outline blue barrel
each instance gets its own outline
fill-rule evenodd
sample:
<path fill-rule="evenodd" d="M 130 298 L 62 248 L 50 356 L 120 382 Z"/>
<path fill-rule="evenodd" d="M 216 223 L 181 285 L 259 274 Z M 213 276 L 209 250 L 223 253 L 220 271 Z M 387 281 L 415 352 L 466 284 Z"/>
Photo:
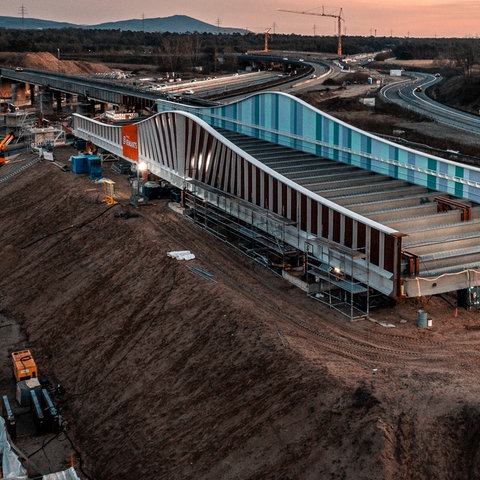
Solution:
<path fill-rule="evenodd" d="M 418 310 L 417 315 L 417 324 L 418 328 L 427 328 L 428 323 L 427 312 L 426 312 L 423 310 Z"/>

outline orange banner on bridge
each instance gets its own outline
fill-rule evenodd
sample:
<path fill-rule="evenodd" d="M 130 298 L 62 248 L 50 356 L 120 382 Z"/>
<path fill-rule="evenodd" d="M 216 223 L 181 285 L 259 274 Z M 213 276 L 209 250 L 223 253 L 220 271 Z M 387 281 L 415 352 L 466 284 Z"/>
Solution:
<path fill-rule="evenodd" d="M 138 162 L 139 157 L 138 148 L 138 141 L 137 124 L 131 124 L 127 125 L 122 125 L 122 139 L 123 155 L 130 159 Z"/>

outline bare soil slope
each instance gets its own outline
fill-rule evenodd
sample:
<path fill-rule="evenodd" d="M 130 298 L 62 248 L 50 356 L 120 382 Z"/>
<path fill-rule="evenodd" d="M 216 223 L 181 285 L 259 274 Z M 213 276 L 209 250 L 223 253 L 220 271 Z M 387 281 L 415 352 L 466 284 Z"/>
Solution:
<path fill-rule="evenodd" d="M 122 204 L 110 207 L 102 203 L 102 187 L 83 176 L 66 173 L 43 161 L 0 187 L 0 307 L 4 315 L 20 320 L 41 368 L 67 389 L 64 411 L 73 436 L 81 447 L 84 468 L 91 478 L 228 479 L 467 479 L 480 478 L 478 380 L 480 331 L 478 313 L 462 311 L 455 317 L 451 299 L 436 297 L 403 303 L 372 315 L 395 326 L 387 329 L 372 321 L 350 322 L 241 256 L 168 208 L 166 201 L 138 209 L 139 217 L 126 219 L 117 214 L 129 210 L 126 178 L 113 176 Z M 198 256 L 191 264 L 167 258 L 167 251 L 190 249 Z M 433 329 L 416 329 L 416 315 L 421 306 L 433 320 Z M 212 282 L 190 272 L 188 265 L 197 265 L 216 276 Z"/>
<path fill-rule="evenodd" d="M 0 52 L 0 64 L 12 67 L 21 67 L 42 70 L 59 72 L 74 75 L 101 73 L 110 72 L 111 68 L 101 63 L 96 63 L 81 61 L 59 59 L 49 52 L 22 53 L 8 52 Z"/>

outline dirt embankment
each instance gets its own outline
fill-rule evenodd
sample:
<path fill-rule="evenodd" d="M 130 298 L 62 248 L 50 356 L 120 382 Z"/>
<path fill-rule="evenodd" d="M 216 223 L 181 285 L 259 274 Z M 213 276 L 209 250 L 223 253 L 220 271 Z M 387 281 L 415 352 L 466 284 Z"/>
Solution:
<path fill-rule="evenodd" d="M 171 210 L 163 200 L 139 210 L 140 217 L 126 219 L 115 215 L 128 206 L 107 207 L 102 201 L 102 187 L 81 176 L 63 172 L 44 161 L 3 185 L 0 191 L 0 307 L 5 315 L 20 319 L 41 369 L 67 388 L 63 410 L 76 442 L 81 446 L 84 470 L 93 478 L 226 479 L 464 479 L 479 478 L 479 394 L 478 375 L 480 332 L 463 327 L 479 325 L 478 313 L 462 311 L 455 317 L 453 306 L 440 296 L 375 312 L 373 318 L 391 323 L 397 328 L 384 328 L 372 321 L 350 322 L 235 252 Z M 168 250 L 192 250 L 198 257 L 190 264 L 166 258 Z M 416 328 L 416 310 L 422 306 L 434 320 L 432 330 Z M 129 203 L 125 177 L 114 177 L 122 204 Z M 196 265 L 216 276 L 211 282 L 194 274 L 187 266 Z"/>
<path fill-rule="evenodd" d="M 73 75 L 102 73 L 111 72 L 111 68 L 101 63 L 95 63 L 82 61 L 68 60 L 63 60 L 48 52 L 25 53 L 25 54 L 9 52 L 0 52 L 0 64 L 10 67 L 19 67 L 58 72 Z"/>

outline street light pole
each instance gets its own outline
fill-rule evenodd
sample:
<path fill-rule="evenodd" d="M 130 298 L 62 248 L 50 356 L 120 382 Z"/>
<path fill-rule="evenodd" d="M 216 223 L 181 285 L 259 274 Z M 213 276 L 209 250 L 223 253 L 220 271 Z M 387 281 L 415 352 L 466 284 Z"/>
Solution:
<path fill-rule="evenodd" d="M 137 186 L 136 191 L 137 192 L 132 195 L 133 199 L 133 202 L 131 202 L 135 207 L 139 206 L 139 202 L 142 197 L 140 193 L 140 173 L 146 170 L 147 166 L 146 162 L 142 161 L 136 163 L 137 179 Z"/>

